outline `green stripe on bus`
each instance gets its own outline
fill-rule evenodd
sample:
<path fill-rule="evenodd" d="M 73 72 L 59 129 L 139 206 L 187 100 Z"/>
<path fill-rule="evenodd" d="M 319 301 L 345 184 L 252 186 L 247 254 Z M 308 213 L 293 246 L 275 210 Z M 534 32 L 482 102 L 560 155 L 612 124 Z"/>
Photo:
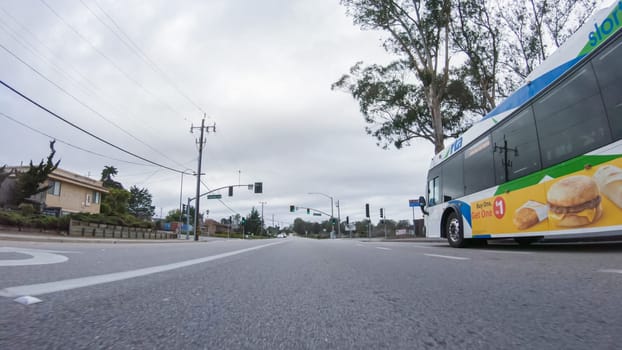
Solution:
<path fill-rule="evenodd" d="M 567 161 L 516 180 L 511 181 L 498 186 L 495 196 L 506 192 L 519 190 L 539 183 L 547 175 L 553 178 L 557 178 L 583 170 L 586 165 L 595 166 L 621 157 L 621 155 L 584 155 Z"/>

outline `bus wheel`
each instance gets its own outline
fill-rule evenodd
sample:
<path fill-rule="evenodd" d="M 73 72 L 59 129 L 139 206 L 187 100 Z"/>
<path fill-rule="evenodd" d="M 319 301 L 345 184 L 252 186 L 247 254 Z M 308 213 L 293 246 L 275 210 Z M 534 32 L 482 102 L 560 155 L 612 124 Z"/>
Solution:
<path fill-rule="evenodd" d="M 447 238 L 450 245 L 455 248 L 461 248 L 465 246 L 465 239 L 464 239 L 462 223 L 456 212 L 452 211 L 448 214 L 445 222 L 445 226 Z"/>
<path fill-rule="evenodd" d="M 519 245 L 523 246 L 527 246 L 533 243 L 540 241 L 543 237 L 541 236 L 538 236 L 534 237 L 515 237 L 514 239 Z"/>

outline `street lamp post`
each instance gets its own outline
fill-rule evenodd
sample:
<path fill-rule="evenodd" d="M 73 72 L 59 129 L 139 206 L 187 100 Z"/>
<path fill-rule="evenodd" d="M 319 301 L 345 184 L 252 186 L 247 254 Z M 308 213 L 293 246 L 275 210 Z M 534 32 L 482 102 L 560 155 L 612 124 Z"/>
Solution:
<path fill-rule="evenodd" d="M 331 203 L 331 228 L 332 226 L 331 238 L 333 238 L 332 236 L 334 233 L 334 225 L 333 221 L 334 215 L 333 201 L 333 197 L 323 193 L 317 192 L 310 192 L 307 194 L 312 194 L 321 195 L 330 199 Z M 338 228 L 339 230 L 339 227 Z"/>
<path fill-rule="evenodd" d="M 258 203 L 262 204 L 261 205 L 261 230 L 260 234 L 263 234 L 264 230 L 264 205 L 268 203 L 264 201 L 262 201 Z"/>
<path fill-rule="evenodd" d="M 195 175 L 197 175 L 191 169 L 186 169 L 182 172 L 181 173 L 180 190 L 179 209 L 180 213 L 179 217 L 180 233 L 181 235 L 181 227 L 183 224 L 183 208 L 182 204 L 183 186 L 183 178 L 184 174 Z M 191 170 L 191 173 L 186 173 L 187 170 Z"/>

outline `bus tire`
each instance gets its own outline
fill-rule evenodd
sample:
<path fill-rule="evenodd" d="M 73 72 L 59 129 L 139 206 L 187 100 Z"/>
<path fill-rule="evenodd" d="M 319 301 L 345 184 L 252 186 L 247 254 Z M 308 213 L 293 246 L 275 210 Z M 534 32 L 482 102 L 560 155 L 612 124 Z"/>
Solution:
<path fill-rule="evenodd" d="M 537 236 L 533 237 L 516 237 L 514 238 L 515 242 L 519 244 L 521 246 L 527 246 L 533 243 L 535 243 L 539 241 L 544 237 L 541 236 Z"/>
<path fill-rule="evenodd" d="M 460 248 L 465 247 L 466 243 L 464 237 L 462 221 L 456 212 L 452 210 L 448 214 L 444 223 L 446 235 L 449 245 L 455 248 Z"/>

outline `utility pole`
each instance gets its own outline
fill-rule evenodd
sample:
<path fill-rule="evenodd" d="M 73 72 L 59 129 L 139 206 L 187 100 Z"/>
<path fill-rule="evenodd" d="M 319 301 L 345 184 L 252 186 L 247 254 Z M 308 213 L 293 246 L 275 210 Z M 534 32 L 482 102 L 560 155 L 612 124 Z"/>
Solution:
<path fill-rule="evenodd" d="M 205 113 L 201 123 L 201 127 L 195 127 L 191 126 L 190 131 L 192 133 L 194 129 L 200 129 L 200 137 L 197 142 L 199 146 L 199 153 L 197 169 L 196 193 L 195 204 L 194 231 L 195 241 L 199 241 L 199 234 L 200 230 L 198 229 L 199 221 L 199 216 L 200 212 L 199 208 L 200 198 L 201 171 L 202 159 L 203 147 L 205 142 L 204 137 L 204 131 L 210 132 L 210 127 L 214 133 L 215 131 L 215 124 L 212 126 L 205 126 Z"/>
<path fill-rule="evenodd" d="M 259 233 L 263 233 L 264 229 L 264 205 L 268 203 L 263 201 L 262 201 L 258 202 L 260 203 L 262 207 L 261 208 L 261 232 Z"/>
<path fill-rule="evenodd" d="M 340 214 L 340 203 L 338 199 L 336 204 L 338 211 L 337 231 L 337 237 L 340 237 L 340 227 L 341 223 Z"/>

